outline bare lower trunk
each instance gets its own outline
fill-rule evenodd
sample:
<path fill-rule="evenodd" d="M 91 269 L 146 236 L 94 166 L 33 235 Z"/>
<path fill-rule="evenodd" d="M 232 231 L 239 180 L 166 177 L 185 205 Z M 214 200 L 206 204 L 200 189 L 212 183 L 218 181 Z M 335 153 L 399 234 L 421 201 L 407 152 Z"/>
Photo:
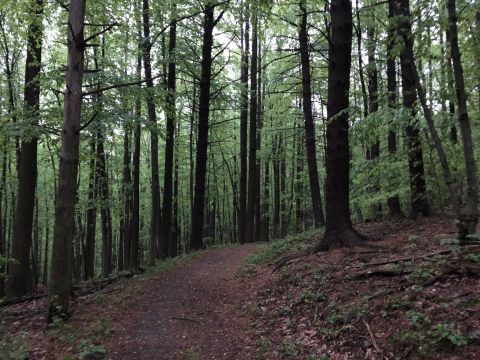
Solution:
<path fill-rule="evenodd" d="M 151 57 L 150 29 L 149 14 L 149 4 L 148 0 L 143 0 L 143 20 L 144 40 L 143 57 L 145 76 L 147 80 L 146 83 L 148 89 L 147 102 L 147 108 L 151 131 L 151 147 L 150 151 L 151 163 L 151 191 L 152 203 L 150 229 L 149 265 L 154 265 L 158 252 L 163 254 L 163 249 L 156 249 L 159 242 L 159 234 L 161 218 L 160 211 L 160 196 L 159 173 L 158 148 L 158 135 L 156 109 L 154 95 L 154 84 L 152 76 Z"/>
<path fill-rule="evenodd" d="M 316 143 L 316 138 L 312 106 L 310 57 L 309 56 L 308 45 L 307 16 L 306 1 L 302 0 L 300 4 L 301 14 L 301 22 L 299 30 L 299 35 L 302 75 L 302 79 L 303 111 L 305 123 L 305 139 L 309 179 L 312 205 L 314 216 L 314 223 L 316 228 L 325 225 L 325 220 L 323 212 L 317 166 Z"/>
<path fill-rule="evenodd" d="M 30 256 L 32 244 L 32 231 L 35 194 L 37 179 L 37 137 L 21 141 L 20 156 L 20 162 L 18 170 L 18 194 L 14 218 L 11 257 L 16 260 L 11 263 L 6 285 L 6 295 L 10 298 L 20 297 L 31 291 L 33 278 L 30 263 Z M 41 69 L 43 27 L 41 23 L 43 11 L 43 0 L 33 0 L 31 10 L 32 21 L 29 27 L 28 36 L 25 76 L 24 110 L 30 120 L 30 124 L 35 127 L 38 123 L 40 96 L 40 84 L 39 77 Z"/>
<path fill-rule="evenodd" d="M 327 137 L 326 168 L 327 175 L 326 182 L 326 232 L 318 246 L 318 250 L 326 250 L 333 247 L 350 246 L 363 242 L 364 238 L 353 229 L 350 218 L 349 189 L 350 155 L 348 133 L 349 126 L 348 121 L 349 94 L 351 59 L 352 33 L 352 23 L 351 2 L 347 0 L 333 0 L 331 4 L 331 36 L 329 50 L 328 85 L 328 95 L 327 110 L 328 114 Z"/>
<path fill-rule="evenodd" d="M 209 124 L 210 102 L 210 95 L 212 64 L 213 30 L 218 19 L 214 20 L 214 6 L 207 2 L 204 12 L 203 35 L 202 58 L 202 71 L 200 85 L 199 114 L 198 133 L 198 138 L 196 150 L 195 189 L 191 223 L 190 246 L 191 250 L 198 250 L 204 248 L 203 237 L 203 233 L 205 202 L 206 179 L 207 161 Z"/>
<path fill-rule="evenodd" d="M 465 90 L 465 85 L 462 66 L 460 49 L 458 43 L 458 36 L 456 6 L 456 0 L 448 0 L 449 32 L 452 64 L 456 87 L 456 91 L 458 107 L 458 117 L 459 125 L 462 137 L 467 183 L 467 190 L 465 206 L 460 220 L 459 233 L 461 239 L 464 239 L 467 235 L 475 232 L 478 219 L 478 183 L 474 153 L 471 127 L 467 107 L 467 96 Z M 477 25 L 479 22 L 479 13 L 477 13 Z"/>

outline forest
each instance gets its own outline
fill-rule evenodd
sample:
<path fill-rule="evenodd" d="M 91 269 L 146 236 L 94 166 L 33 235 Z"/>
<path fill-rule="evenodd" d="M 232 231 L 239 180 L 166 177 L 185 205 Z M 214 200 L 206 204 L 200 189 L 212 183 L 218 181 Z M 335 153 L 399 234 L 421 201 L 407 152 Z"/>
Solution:
<path fill-rule="evenodd" d="M 193 0 L 0 0 L 0 359 L 424 359 L 477 359 L 480 354 L 480 237 L 478 233 L 480 133 L 480 3 L 474 0 Z"/>

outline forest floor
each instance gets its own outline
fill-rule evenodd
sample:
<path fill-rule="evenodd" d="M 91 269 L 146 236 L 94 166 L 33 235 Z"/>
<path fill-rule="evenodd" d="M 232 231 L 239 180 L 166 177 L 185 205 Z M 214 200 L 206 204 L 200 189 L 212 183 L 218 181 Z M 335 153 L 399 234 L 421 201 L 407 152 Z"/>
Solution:
<path fill-rule="evenodd" d="M 0 359 L 223 359 L 227 360 L 272 359 L 344 360 L 349 359 L 480 359 L 480 259 L 478 242 L 474 240 L 471 245 L 462 248 L 454 241 L 455 229 L 450 218 L 436 217 L 428 219 L 387 221 L 359 225 L 358 229 L 371 239 L 365 247 L 333 250 L 296 259 L 277 271 L 273 271 L 275 261 L 284 256 L 312 246 L 322 235 L 313 231 L 267 244 L 236 246 L 213 249 L 160 263 L 143 274 L 121 279 L 98 291 L 78 291 L 73 302 L 73 313 L 69 321 L 56 323 L 47 329 L 45 325 L 46 297 L 0 309 Z"/>

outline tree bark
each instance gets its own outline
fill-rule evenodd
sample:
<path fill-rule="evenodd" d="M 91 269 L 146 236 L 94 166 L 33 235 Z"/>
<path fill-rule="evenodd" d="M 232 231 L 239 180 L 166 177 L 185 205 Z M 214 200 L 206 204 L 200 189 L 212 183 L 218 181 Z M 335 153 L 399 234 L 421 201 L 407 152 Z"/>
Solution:
<path fill-rule="evenodd" d="M 312 206 L 314 215 L 314 223 L 316 228 L 325 225 L 325 220 L 323 212 L 317 166 L 315 128 L 313 116 L 311 86 L 310 61 L 310 57 L 308 48 L 309 44 L 307 26 L 307 15 L 306 0 L 301 0 L 300 5 L 301 17 L 301 21 L 299 29 L 299 36 L 302 74 L 302 87 L 304 122 L 306 139 L 305 137 L 308 170 L 310 185 Z"/>
<path fill-rule="evenodd" d="M 146 81 L 146 85 L 148 90 L 147 99 L 147 109 L 151 132 L 151 147 L 150 151 L 151 161 L 151 195 L 152 199 L 150 239 L 149 258 L 149 265 L 154 265 L 157 257 L 157 252 L 163 254 L 163 249 L 158 249 L 161 218 L 160 209 L 160 196 L 159 173 L 158 148 L 158 134 L 156 108 L 154 98 L 154 84 L 152 76 L 151 57 L 151 43 L 150 34 L 149 1 L 143 0 L 143 31 L 144 35 L 143 44 L 143 58 Z"/>
<path fill-rule="evenodd" d="M 239 243 L 245 243 L 246 239 L 245 238 L 246 214 L 247 208 L 247 175 L 248 171 L 247 166 L 247 153 L 248 139 L 247 135 L 248 129 L 248 105 L 249 101 L 248 82 L 249 56 L 249 44 L 250 40 L 249 31 L 249 22 L 248 9 L 244 10 L 246 14 L 243 19 L 242 28 L 241 82 L 242 86 L 241 91 L 241 102 L 240 125 L 240 170 L 239 193 L 238 231 Z M 245 24 L 245 31 L 242 29 Z"/>
<path fill-rule="evenodd" d="M 141 146 L 141 101 L 138 96 L 135 102 L 135 116 L 134 145 L 132 163 L 132 176 L 133 180 L 132 195 L 131 224 L 131 243 L 129 251 L 129 259 L 125 259 L 128 264 L 130 271 L 135 272 L 139 267 L 140 219 L 140 168 Z M 141 31 L 139 28 L 138 33 L 138 50 L 136 71 L 136 75 L 139 80 L 141 77 L 142 59 L 142 47 L 140 42 L 141 36 Z M 141 85 L 139 85 L 139 90 L 141 89 Z"/>
<path fill-rule="evenodd" d="M 71 292 L 72 278 L 72 238 L 74 227 L 74 215 L 76 184 L 78 172 L 80 136 L 79 130 L 80 126 L 82 99 L 82 86 L 84 70 L 84 52 L 85 48 L 84 37 L 85 0 L 71 0 L 69 6 L 68 27 L 68 45 L 66 85 L 60 155 L 60 167 L 58 181 L 57 199 L 55 209 L 55 221 L 49 289 L 49 304 L 48 323 L 56 316 L 64 317 L 69 311 L 69 297 Z"/>
<path fill-rule="evenodd" d="M 91 150 L 90 169 L 88 195 L 87 221 L 86 238 L 84 258 L 84 278 L 87 280 L 94 277 L 95 271 L 94 267 L 95 265 L 95 254 L 96 232 L 97 203 L 98 189 L 98 182 L 96 158 L 95 154 L 96 152 L 96 146 L 95 135 L 92 133 L 90 143 Z"/>
<path fill-rule="evenodd" d="M 416 99 L 415 78 L 411 62 L 413 57 L 409 55 L 408 47 L 404 46 L 400 54 L 400 59 L 402 78 L 403 106 L 409 110 L 411 117 L 405 127 L 406 143 L 408 153 L 408 157 L 410 180 L 411 204 L 411 216 L 416 217 L 421 214 L 424 216 L 430 216 L 431 212 L 427 196 L 423 155 L 418 122 L 415 117 L 415 109 L 414 107 Z M 409 5 L 408 0 L 400 0 L 398 11 L 402 11 L 401 19 L 409 16 Z M 411 36 L 410 28 L 408 26 L 409 22 L 403 21 L 398 21 L 398 32 L 408 34 L 407 37 Z M 398 6 L 395 2 L 396 0 L 390 0 L 394 6 Z M 396 10 L 396 15 L 399 15 Z"/>
<path fill-rule="evenodd" d="M 462 139 L 466 173 L 467 183 L 466 201 L 460 221 L 459 232 L 460 239 L 464 239 L 467 235 L 475 232 L 478 219 L 478 183 L 474 153 L 471 127 L 467 107 L 467 96 L 465 90 L 465 85 L 460 49 L 458 43 L 458 32 L 457 23 L 456 0 L 448 0 L 447 4 L 448 8 L 449 28 L 448 34 L 450 39 L 450 49 L 453 69 L 458 107 L 458 120 Z M 477 12 L 477 22 L 479 17 Z"/>
<path fill-rule="evenodd" d="M 252 18 L 252 48 L 251 63 L 250 86 L 250 115 L 249 138 L 248 179 L 248 184 L 247 205 L 245 231 L 245 242 L 254 242 L 255 224 L 256 188 L 257 152 L 256 150 L 257 126 L 257 112 L 258 108 L 257 101 L 258 93 L 257 95 L 258 65 L 258 22 L 257 9 L 253 9 Z"/>
<path fill-rule="evenodd" d="M 389 25 L 387 43 L 387 93 L 388 105 L 392 110 L 396 109 L 396 94 L 397 90 L 396 73 L 396 59 L 394 53 L 394 47 L 395 31 L 394 18 L 395 14 L 393 6 L 391 2 L 389 2 Z M 389 209 L 390 217 L 398 217 L 402 216 L 399 196 L 395 195 L 388 198 L 387 202 Z M 397 134 L 391 127 L 388 132 L 388 136 L 387 140 L 389 153 L 393 158 L 397 152 Z"/>
<path fill-rule="evenodd" d="M 173 165 L 174 155 L 175 133 L 176 109 L 175 110 L 176 74 L 175 52 L 176 44 L 176 23 L 174 22 L 170 27 L 168 54 L 168 78 L 167 82 L 166 109 L 166 137 L 165 158 L 164 181 L 163 212 L 162 221 L 163 221 L 160 234 L 160 241 L 165 252 L 162 256 L 173 256 L 173 248 L 177 246 L 173 244 L 172 214 L 173 198 Z M 175 12 L 175 4 L 172 11 Z"/>
<path fill-rule="evenodd" d="M 194 202 L 192 212 L 190 242 L 190 250 L 197 250 L 205 248 L 203 241 L 203 233 L 205 202 L 206 176 L 207 162 L 210 104 L 210 95 L 212 67 L 213 30 L 216 24 L 220 19 L 223 13 L 216 19 L 214 17 L 214 10 L 215 6 L 208 1 L 205 6 L 203 28 L 203 37 L 201 71 L 199 109 L 198 138 L 196 148 L 196 157 Z"/>
<path fill-rule="evenodd" d="M 33 217 L 37 179 L 37 135 L 33 135 L 30 139 L 21 140 L 20 155 L 20 161 L 18 171 L 18 189 L 15 214 L 13 224 L 12 250 L 11 257 L 16 260 L 11 264 L 6 286 L 6 298 L 16 298 L 26 295 L 32 290 L 33 280 L 30 264 L 30 255 L 32 244 L 32 233 Z M 27 36 L 27 48 L 25 74 L 24 105 L 24 110 L 28 117 L 31 126 L 37 126 L 39 117 L 40 97 L 40 81 L 39 77 L 41 70 L 43 27 L 42 22 L 44 5 L 43 0 L 32 0 L 30 11 L 31 18 Z"/>
<path fill-rule="evenodd" d="M 326 177 L 326 232 L 317 249 L 324 250 L 334 247 L 354 245 L 363 242 L 364 237 L 353 229 L 350 218 L 349 191 L 350 155 L 348 133 L 349 126 L 348 119 L 350 75 L 352 38 L 352 10 L 350 0 L 333 0 L 331 4 L 331 33 L 329 45 L 328 88 L 327 114 L 328 120 L 327 128 Z"/>

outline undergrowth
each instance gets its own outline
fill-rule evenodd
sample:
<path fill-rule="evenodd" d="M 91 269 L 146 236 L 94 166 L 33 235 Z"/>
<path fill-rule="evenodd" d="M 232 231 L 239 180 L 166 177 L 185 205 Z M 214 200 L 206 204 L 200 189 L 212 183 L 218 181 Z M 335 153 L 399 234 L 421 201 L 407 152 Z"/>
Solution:
<path fill-rule="evenodd" d="M 244 261 L 246 265 L 260 265 L 269 263 L 287 254 L 304 250 L 310 247 L 318 240 L 322 233 L 317 229 L 313 229 L 299 234 L 291 235 L 279 240 L 272 241 L 258 251 L 248 256 Z"/>

